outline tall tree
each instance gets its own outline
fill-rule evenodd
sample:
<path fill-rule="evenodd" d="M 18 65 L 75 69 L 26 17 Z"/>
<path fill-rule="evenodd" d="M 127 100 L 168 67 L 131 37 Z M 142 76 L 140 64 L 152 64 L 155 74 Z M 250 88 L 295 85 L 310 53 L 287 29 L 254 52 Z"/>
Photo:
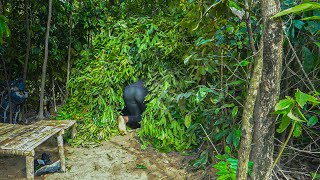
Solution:
<path fill-rule="evenodd" d="M 48 58 L 48 49 L 49 39 L 50 25 L 52 13 L 52 0 L 49 0 L 48 15 L 47 26 L 45 40 L 45 55 L 42 70 L 42 77 L 41 86 L 40 101 L 40 105 L 38 117 L 40 119 L 44 119 L 43 109 L 44 101 L 45 82 L 46 73 Z"/>
<path fill-rule="evenodd" d="M 239 167 L 237 175 L 237 179 L 246 180 L 247 178 L 249 157 L 251 150 L 252 138 L 254 143 L 253 150 L 251 154 L 252 160 L 254 163 L 254 170 L 253 179 L 270 179 L 271 175 L 270 170 L 272 165 L 272 161 L 274 133 L 274 118 L 272 114 L 275 105 L 278 99 L 280 90 L 280 83 L 282 55 L 282 40 L 281 21 L 278 19 L 275 20 L 270 17 L 279 11 L 280 11 L 280 4 L 278 0 L 260 0 L 261 5 L 263 22 L 263 31 L 258 54 L 255 60 L 255 66 L 249 89 L 242 120 L 242 136 L 239 154 Z M 250 121 L 252 117 L 254 121 Z"/>
<path fill-rule="evenodd" d="M 253 147 L 252 148 L 251 159 L 254 163 L 253 172 L 253 180 L 271 179 L 273 157 L 274 143 L 275 121 L 275 117 L 272 113 L 279 97 L 280 91 L 281 68 L 282 64 L 283 44 L 282 22 L 280 18 L 270 18 L 275 14 L 281 10 L 279 0 L 260 0 L 264 27 L 263 34 L 264 45 L 263 50 L 263 64 L 264 64 L 260 86 L 255 108 L 254 115 Z"/>
<path fill-rule="evenodd" d="M 248 94 L 246 100 L 244 109 L 242 117 L 242 135 L 241 139 L 239 153 L 238 151 L 239 157 L 239 166 L 237 174 L 237 179 L 244 180 L 248 179 L 247 178 L 248 166 L 250 153 L 251 149 L 252 135 L 253 125 L 252 121 L 254 114 L 255 103 L 257 98 L 259 87 L 259 85 L 261 81 L 261 75 L 263 67 L 262 50 L 262 46 L 263 39 L 260 44 L 260 48 L 255 56 L 255 60 L 254 69 L 251 76 L 250 85 L 248 90 Z"/>

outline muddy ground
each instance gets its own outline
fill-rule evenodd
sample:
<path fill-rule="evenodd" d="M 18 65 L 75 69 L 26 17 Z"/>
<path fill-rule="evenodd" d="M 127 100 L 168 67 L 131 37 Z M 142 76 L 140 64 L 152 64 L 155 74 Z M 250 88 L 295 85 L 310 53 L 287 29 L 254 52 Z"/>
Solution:
<path fill-rule="evenodd" d="M 101 146 L 90 148 L 82 148 L 65 145 L 66 163 L 67 172 L 63 173 L 54 173 L 36 177 L 36 179 L 71 179 L 78 179 L 89 180 L 94 179 L 117 180 L 132 180 L 175 179 L 179 180 L 184 179 L 196 180 L 202 178 L 202 171 L 192 172 L 187 172 L 185 165 L 183 162 L 184 157 L 175 152 L 169 153 L 161 153 L 152 148 L 145 150 L 140 149 L 140 144 L 136 136 L 135 130 L 134 131 L 124 136 L 118 136 L 113 138 L 107 142 L 103 142 Z M 23 179 L 26 177 L 25 170 L 25 158 L 21 156 L 6 156 L 0 155 L 0 179 Z M 44 143 L 36 149 L 36 158 L 41 158 L 41 154 L 44 152 L 48 153 L 52 156 L 51 159 L 54 162 L 58 160 L 58 151 L 55 139 L 51 139 Z M 141 167 L 146 167 L 146 169 L 141 169 Z"/>

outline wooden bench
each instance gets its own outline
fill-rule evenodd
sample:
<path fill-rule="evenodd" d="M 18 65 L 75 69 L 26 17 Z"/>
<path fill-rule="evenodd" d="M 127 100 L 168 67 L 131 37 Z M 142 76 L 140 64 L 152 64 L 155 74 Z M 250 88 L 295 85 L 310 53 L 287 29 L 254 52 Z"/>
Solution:
<path fill-rule="evenodd" d="M 74 140 L 76 136 L 76 125 L 77 125 L 75 120 L 41 120 L 37 122 L 36 121 L 35 125 L 42 126 L 51 126 L 59 128 L 62 128 L 64 130 L 68 130 L 66 129 L 72 128 L 72 130 L 71 135 Z"/>
<path fill-rule="evenodd" d="M 52 122 L 43 120 L 31 125 L 22 125 L 14 124 L 0 123 L 0 154 L 6 154 L 19 155 L 26 156 L 26 169 L 27 179 L 34 179 L 34 157 L 35 153 L 34 149 L 42 143 L 51 137 L 57 135 L 58 146 L 60 163 L 60 170 L 64 173 L 66 169 L 65 164 L 65 159 L 63 145 L 63 138 L 64 130 L 73 127 L 73 137 L 75 137 L 75 129 L 76 121 L 56 121 Z"/>

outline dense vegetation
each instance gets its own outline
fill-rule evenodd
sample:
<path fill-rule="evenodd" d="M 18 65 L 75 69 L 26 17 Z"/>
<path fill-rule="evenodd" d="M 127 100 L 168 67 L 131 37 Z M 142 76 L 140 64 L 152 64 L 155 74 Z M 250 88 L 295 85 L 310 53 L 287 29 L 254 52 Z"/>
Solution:
<path fill-rule="evenodd" d="M 47 99 L 54 104 L 60 100 L 62 105 L 56 119 L 74 119 L 79 122 L 78 137 L 72 144 L 84 146 L 106 140 L 118 134 L 116 119 L 124 105 L 122 97 L 124 86 L 143 78 L 150 93 L 147 97 L 147 108 L 143 115 L 142 127 L 137 131 L 144 149 L 150 145 L 162 151 L 179 151 L 190 155 L 193 149 L 194 160 L 190 162 L 191 167 L 197 169 L 205 169 L 212 166 L 218 170 L 217 175 L 221 178 L 235 178 L 237 166 L 237 152 L 240 147 L 242 113 L 248 92 L 255 56 L 254 52 L 257 48 L 262 36 L 263 27 L 259 2 L 250 1 L 249 18 L 246 19 L 245 3 L 241 1 L 154 1 L 145 0 L 117 1 L 101 1 L 97 0 L 75 1 L 53 1 L 53 10 L 49 41 L 49 54 L 45 93 Z M 284 56 L 282 68 L 281 99 L 275 108 L 275 114 L 281 114 L 277 120 L 276 144 L 275 153 L 281 155 L 285 165 L 289 162 L 290 166 L 282 166 L 286 169 L 296 168 L 301 165 L 293 163 L 300 161 L 307 164 L 309 178 L 316 173 L 320 159 L 314 152 L 319 150 L 319 75 L 320 60 L 319 41 L 319 3 L 306 3 L 299 7 L 300 2 L 286 0 L 281 2 L 282 9 L 294 8 L 281 14 L 284 24 Z M 31 94 L 26 104 L 26 118 L 30 118 L 38 109 L 32 107 L 38 106 L 42 65 L 44 54 L 44 42 L 48 10 L 48 4 L 43 1 L 24 0 L 10 1 L 3 0 L 1 4 L 0 29 L 0 36 L 3 41 L 1 46 L 1 73 L 7 76 L 0 76 L 0 80 L 12 79 L 25 76 L 27 87 Z M 284 150 L 283 143 L 291 147 Z M 294 153 L 298 153 L 294 158 L 289 157 Z M 307 147 L 309 152 L 304 152 Z M 249 168 L 253 165 L 250 161 Z"/>

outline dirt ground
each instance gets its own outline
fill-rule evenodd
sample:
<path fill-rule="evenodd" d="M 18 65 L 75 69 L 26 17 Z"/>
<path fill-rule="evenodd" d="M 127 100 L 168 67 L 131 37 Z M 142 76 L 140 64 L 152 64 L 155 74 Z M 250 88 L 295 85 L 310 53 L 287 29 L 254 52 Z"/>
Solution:
<path fill-rule="evenodd" d="M 87 180 L 92 179 L 125 180 L 174 179 L 180 180 L 183 179 L 190 179 L 194 180 L 201 179 L 202 175 L 201 171 L 189 173 L 183 168 L 182 161 L 184 157 L 175 152 L 169 153 L 161 153 L 152 148 L 145 150 L 140 150 L 140 144 L 136 137 L 135 131 L 134 131 L 124 136 L 118 136 L 113 138 L 107 142 L 103 142 L 101 146 L 90 148 L 78 148 L 65 145 L 66 163 L 67 172 L 63 173 L 58 173 L 48 174 L 41 176 L 35 178 L 38 179 L 61 179 L 65 180 L 80 179 Z M 25 170 L 25 158 L 21 156 L 6 156 L 0 155 L 0 179 L 23 179 L 26 177 Z M 44 143 L 36 149 L 36 158 L 40 158 L 43 152 L 50 153 L 52 162 L 58 161 L 58 151 L 55 139 L 51 139 Z M 145 169 L 139 168 L 139 164 L 147 168 Z"/>

